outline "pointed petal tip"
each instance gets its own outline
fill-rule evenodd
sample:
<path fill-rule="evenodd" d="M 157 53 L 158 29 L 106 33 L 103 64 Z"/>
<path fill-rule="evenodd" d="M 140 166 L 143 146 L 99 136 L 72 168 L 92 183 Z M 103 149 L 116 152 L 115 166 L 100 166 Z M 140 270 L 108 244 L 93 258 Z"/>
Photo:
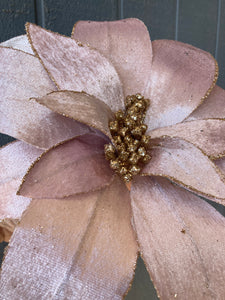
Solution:
<path fill-rule="evenodd" d="M 66 140 L 90 130 L 87 126 L 58 114 L 54 113 L 49 109 L 39 104 L 35 101 L 29 101 L 27 99 L 41 97 L 56 89 L 55 85 L 50 79 L 37 57 L 15 49 L 0 47 L 1 63 L 0 71 L 1 75 L 0 104 L 0 131 L 11 136 L 30 144 L 43 149 L 47 149 L 61 141 Z M 26 47 L 30 48 L 30 45 L 26 37 Z"/>
<path fill-rule="evenodd" d="M 36 54 L 33 48 L 33 46 L 31 42 L 30 33 L 30 27 L 33 26 L 39 26 L 30 22 L 26 22 L 25 25 L 25 31 L 30 44 L 35 54 Z"/>
<path fill-rule="evenodd" d="M 30 25 L 31 24 L 33 23 L 27 22 L 26 21 L 25 26 L 26 31 L 27 29 Z"/>
<path fill-rule="evenodd" d="M 191 113 L 205 101 L 215 86 L 218 76 L 218 64 L 211 54 L 188 44 L 176 41 L 168 40 L 156 40 L 152 42 L 153 50 L 153 57 L 152 72 L 146 92 L 152 101 L 151 108 L 146 116 L 146 120 L 149 124 L 149 128 L 153 129 L 161 127 L 167 126 L 181 122 L 187 118 Z M 164 101 L 166 95 L 168 101 Z"/>
<path fill-rule="evenodd" d="M 78 40 L 85 44 L 88 44 L 96 49 L 108 59 L 113 64 L 119 75 L 123 85 L 124 95 L 134 94 L 140 91 L 143 95 L 149 79 L 152 61 L 152 49 L 151 42 L 147 28 L 141 20 L 135 19 L 125 19 L 123 20 L 105 22 L 96 22 L 82 21 L 76 24 L 73 29 L 73 38 Z"/>
<path fill-rule="evenodd" d="M 21 185 L 17 191 L 16 192 L 17 197 L 18 196 L 22 196 L 20 192 L 21 188 Z"/>
<path fill-rule="evenodd" d="M 66 118 L 72 119 L 100 131 L 109 138 L 112 139 L 111 134 L 108 128 L 109 121 L 113 118 L 113 114 L 110 108 L 107 104 L 93 96 L 86 93 L 87 92 L 82 92 L 63 90 L 58 91 L 49 93 L 43 97 L 34 98 L 35 101 L 51 110 L 56 113 L 60 114 Z"/>
<path fill-rule="evenodd" d="M 214 159 L 220 157 L 224 152 L 225 147 L 223 138 L 221 137 L 225 136 L 225 119 L 214 119 L 208 118 L 208 119 L 189 121 L 184 122 L 173 125 L 166 127 L 159 128 L 149 132 L 149 134 L 152 138 L 156 138 L 164 136 L 177 137 L 186 140 L 202 150 L 210 159 Z"/>
<path fill-rule="evenodd" d="M 225 119 L 225 90 L 220 87 L 216 85 L 210 94 L 205 100 L 197 109 L 193 111 L 191 115 L 186 118 L 185 121 L 199 120 L 212 118 L 219 119 Z"/>
<path fill-rule="evenodd" d="M 59 143 L 46 151 L 31 165 L 23 179 L 20 187 L 18 191 L 19 194 L 30 198 L 40 199 L 44 198 L 48 199 L 57 198 L 57 199 L 69 197 L 71 195 L 94 191 L 109 185 L 113 177 L 113 173 L 105 159 L 104 152 L 104 145 L 107 141 L 98 135 L 91 133 Z M 63 180 L 63 186 L 61 183 Z"/>
<path fill-rule="evenodd" d="M 183 139 L 165 136 L 165 137 L 153 140 L 152 141 L 153 144 L 151 150 L 152 160 L 148 165 L 144 167 L 142 175 L 160 176 L 164 177 L 177 184 L 194 193 L 224 205 L 225 191 L 225 183 L 223 174 L 208 157 L 203 151 L 189 142 Z"/>
<path fill-rule="evenodd" d="M 59 90 L 72 90 L 81 92 L 83 90 L 101 100 L 108 103 L 111 108 L 115 109 L 123 107 L 123 91 L 119 76 L 114 67 L 104 56 L 97 51 L 85 45 L 82 47 L 73 39 L 45 29 L 31 23 L 27 28 L 28 37 L 36 55 L 39 59 L 48 74 Z M 54 50 L 54 56 L 51 54 Z M 63 77 L 61 70 L 63 70 Z"/>

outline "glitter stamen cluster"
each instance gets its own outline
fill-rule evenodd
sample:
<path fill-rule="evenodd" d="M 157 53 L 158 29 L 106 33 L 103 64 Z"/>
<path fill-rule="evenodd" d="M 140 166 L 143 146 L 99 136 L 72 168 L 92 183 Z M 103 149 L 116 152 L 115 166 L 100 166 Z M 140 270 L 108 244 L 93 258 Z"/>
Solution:
<path fill-rule="evenodd" d="M 127 96 L 125 102 L 125 113 L 121 109 L 115 113 L 115 120 L 110 122 L 109 123 L 109 127 L 113 140 L 113 144 L 105 144 L 105 158 L 110 161 L 111 168 L 127 183 L 131 181 L 134 175 L 140 173 L 142 166 L 150 161 L 151 157 L 147 152 L 147 146 L 150 140 L 150 136 L 146 135 L 147 126 L 144 121 L 147 109 L 150 105 L 150 101 L 139 94 Z"/>

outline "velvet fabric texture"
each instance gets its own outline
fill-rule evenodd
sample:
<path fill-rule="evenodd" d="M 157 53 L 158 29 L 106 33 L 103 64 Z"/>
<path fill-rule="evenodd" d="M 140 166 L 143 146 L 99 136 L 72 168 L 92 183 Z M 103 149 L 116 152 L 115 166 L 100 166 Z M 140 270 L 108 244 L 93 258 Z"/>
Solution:
<path fill-rule="evenodd" d="M 14 38 L 0 45 L 0 132 L 16 137 L 16 141 L 0 149 L 0 217 L 1 239 L 8 240 L 13 232 L 1 270 L 0 299 L 122 299 L 126 294 L 133 278 L 137 256 L 140 251 L 160 299 L 223 299 L 225 295 L 225 219 L 212 206 L 197 196 L 203 196 L 221 204 L 225 204 L 225 104 L 225 91 L 216 85 L 218 74 L 218 65 L 210 54 L 187 44 L 165 40 L 151 42 L 145 25 L 137 18 L 111 22 L 79 22 L 74 26 L 71 39 L 30 24 L 26 25 L 27 35 Z M 114 143 L 108 125 L 117 110 L 125 107 L 124 100 L 127 95 L 140 93 L 151 100 L 144 122 L 149 126 L 147 132 L 151 137 L 148 148 L 152 158 L 128 186 L 112 171 L 104 154 L 104 144 Z"/>

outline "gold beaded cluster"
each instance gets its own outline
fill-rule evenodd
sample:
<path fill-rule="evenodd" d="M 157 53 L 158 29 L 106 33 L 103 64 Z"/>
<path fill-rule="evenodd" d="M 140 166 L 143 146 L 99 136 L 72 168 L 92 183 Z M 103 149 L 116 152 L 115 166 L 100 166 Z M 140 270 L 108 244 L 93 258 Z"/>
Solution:
<path fill-rule="evenodd" d="M 150 105 L 150 101 L 139 94 L 127 96 L 125 102 L 125 113 L 121 109 L 115 113 L 115 120 L 110 122 L 109 123 L 109 127 L 113 140 L 113 144 L 105 144 L 105 158 L 110 161 L 111 168 L 127 183 L 131 181 L 134 175 L 136 175 L 140 172 L 143 165 L 149 162 L 151 158 L 147 151 L 147 146 L 150 140 L 150 136 L 146 135 L 147 126 L 144 122 L 144 120 L 148 106 Z"/>

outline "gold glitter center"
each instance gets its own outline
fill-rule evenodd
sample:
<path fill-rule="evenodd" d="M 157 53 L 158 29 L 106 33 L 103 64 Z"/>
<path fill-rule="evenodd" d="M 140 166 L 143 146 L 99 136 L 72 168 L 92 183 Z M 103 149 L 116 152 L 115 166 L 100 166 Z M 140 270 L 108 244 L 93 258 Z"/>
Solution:
<path fill-rule="evenodd" d="M 113 144 L 105 144 L 105 158 L 110 161 L 110 166 L 125 182 L 129 182 L 132 180 L 133 176 L 138 174 L 146 163 L 150 161 L 151 157 L 148 153 L 147 147 L 150 140 L 150 136 L 146 135 L 147 126 L 144 122 L 147 109 L 149 107 L 150 103 L 149 99 L 145 99 L 141 94 L 127 96 L 125 102 L 125 111 L 120 110 L 115 113 L 115 120 L 109 122 L 109 127 L 113 140 Z"/>

